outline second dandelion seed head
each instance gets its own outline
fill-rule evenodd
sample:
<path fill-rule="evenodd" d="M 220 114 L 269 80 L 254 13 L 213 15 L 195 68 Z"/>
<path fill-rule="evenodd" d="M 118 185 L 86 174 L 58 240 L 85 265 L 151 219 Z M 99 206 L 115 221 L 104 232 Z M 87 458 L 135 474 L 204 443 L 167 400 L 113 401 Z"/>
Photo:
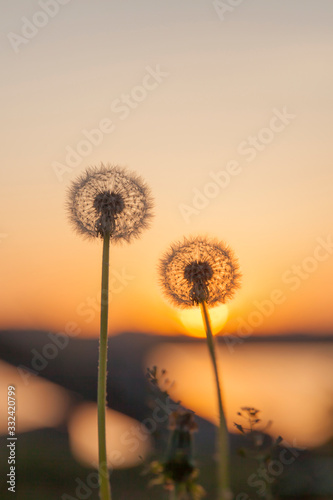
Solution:
<path fill-rule="evenodd" d="M 229 247 L 219 241 L 202 237 L 185 238 L 183 242 L 173 245 L 160 261 L 160 281 L 165 295 L 177 306 L 187 308 L 197 305 L 204 301 L 211 306 L 220 304 L 232 297 L 240 282 L 240 275 L 237 261 Z"/>

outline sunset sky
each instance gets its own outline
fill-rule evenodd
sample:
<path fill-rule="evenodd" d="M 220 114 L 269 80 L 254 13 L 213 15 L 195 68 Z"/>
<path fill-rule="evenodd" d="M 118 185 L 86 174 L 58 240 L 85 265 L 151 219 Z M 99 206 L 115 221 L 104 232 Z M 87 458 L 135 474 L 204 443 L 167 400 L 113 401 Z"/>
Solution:
<path fill-rule="evenodd" d="M 155 217 L 150 230 L 134 243 L 111 248 L 110 333 L 134 330 L 155 333 L 188 333 L 191 318 L 180 317 L 180 312 L 165 302 L 158 287 L 157 261 L 171 243 L 189 235 L 206 234 L 227 242 L 237 254 L 243 275 L 243 285 L 228 307 L 227 332 L 240 331 L 259 334 L 286 333 L 333 333 L 331 286 L 333 279 L 333 236 L 332 111 L 333 97 L 332 35 L 333 3 L 329 0 L 303 0 L 285 1 L 245 0 L 223 14 L 218 2 L 204 0 L 117 2 L 79 0 L 6 2 L 1 18 L 3 75 L 1 79 L 3 138 L 0 192 L 1 219 L 0 224 L 1 309 L 0 328 L 33 328 L 62 331 L 72 322 L 87 336 L 98 336 L 101 259 L 101 241 L 89 242 L 73 233 L 64 210 L 68 185 L 88 166 L 102 162 L 125 166 L 141 175 L 149 183 L 156 201 Z M 222 328 L 226 317 L 225 307 L 216 323 Z"/>

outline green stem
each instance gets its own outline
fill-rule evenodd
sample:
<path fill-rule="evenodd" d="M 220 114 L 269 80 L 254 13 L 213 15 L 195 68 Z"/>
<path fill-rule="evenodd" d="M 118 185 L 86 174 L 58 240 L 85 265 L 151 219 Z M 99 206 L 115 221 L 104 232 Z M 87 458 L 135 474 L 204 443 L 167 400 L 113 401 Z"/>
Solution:
<path fill-rule="evenodd" d="M 111 493 L 107 463 L 106 442 L 106 396 L 107 374 L 107 353 L 108 331 L 108 303 L 109 275 L 109 261 L 110 233 L 104 234 L 103 247 L 102 272 L 101 301 L 100 339 L 99 354 L 98 385 L 98 435 L 99 457 L 99 466 L 100 500 L 111 500 Z"/>
<path fill-rule="evenodd" d="M 170 500 L 178 500 L 178 486 L 176 482 L 174 485 L 174 487 L 171 491 L 170 489 Z"/>
<path fill-rule="evenodd" d="M 223 408 L 222 395 L 219 378 L 215 350 L 214 339 L 211 327 L 209 314 L 206 302 L 202 301 L 200 305 L 205 328 L 208 347 L 213 366 L 217 392 L 219 415 L 219 422 L 218 441 L 219 451 L 218 474 L 218 500 L 232 500 L 232 493 L 230 488 L 229 471 L 229 441 L 226 420 Z"/>

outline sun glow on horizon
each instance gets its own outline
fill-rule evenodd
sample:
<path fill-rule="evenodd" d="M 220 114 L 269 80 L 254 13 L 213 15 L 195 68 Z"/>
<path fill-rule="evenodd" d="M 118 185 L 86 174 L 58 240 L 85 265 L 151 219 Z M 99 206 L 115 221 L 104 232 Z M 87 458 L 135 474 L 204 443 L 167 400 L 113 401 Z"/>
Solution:
<path fill-rule="evenodd" d="M 202 317 L 200 307 L 197 308 L 187 309 L 179 311 L 178 315 L 181 322 L 185 328 L 188 333 L 192 336 L 202 338 L 206 337 Z M 215 308 L 209 310 L 211 321 L 212 330 L 214 335 L 217 335 L 221 330 L 225 324 L 228 318 L 228 305 L 223 304 Z"/>

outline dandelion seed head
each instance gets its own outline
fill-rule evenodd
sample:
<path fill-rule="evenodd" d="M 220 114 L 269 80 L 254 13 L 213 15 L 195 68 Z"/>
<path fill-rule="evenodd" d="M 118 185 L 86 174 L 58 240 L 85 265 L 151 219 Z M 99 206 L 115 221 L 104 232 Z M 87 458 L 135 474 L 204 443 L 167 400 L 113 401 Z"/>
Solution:
<path fill-rule="evenodd" d="M 98 213 L 105 213 L 110 216 L 118 214 L 122 212 L 125 207 L 123 197 L 119 193 L 111 192 L 111 190 L 99 193 L 95 198 L 93 203 L 94 207 Z"/>
<path fill-rule="evenodd" d="M 184 274 L 185 279 L 187 279 L 190 283 L 194 283 L 199 282 L 206 283 L 212 278 L 213 274 L 212 268 L 208 262 L 194 261 L 189 264 L 185 267 Z"/>
<path fill-rule="evenodd" d="M 173 245 L 160 261 L 159 270 L 162 289 L 167 298 L 178 307 L 189 308 L 199 304 L 204 300 L 211 307 L 225 302 L 233 296 L 235 291 L 240 285 L 240 274 L 237 260 L 228 246 L 218 240 L 201 237 L 191 237 Z"/>
<path fill-rule="evenodd" d="M 121 167 L 101 164 L 101 167 L 89 167 L 71 186 L 68 193 L 67 209 L 70 221 L 77 232 L 89 238 L 102 237 L 109 233 L 113 242 L 125 241 L 129 242 L 134 238 L 139 236 L 144 229 L 148 227 L 152 216 L 153 201 L 149 189 L 141 178 Z"/>

